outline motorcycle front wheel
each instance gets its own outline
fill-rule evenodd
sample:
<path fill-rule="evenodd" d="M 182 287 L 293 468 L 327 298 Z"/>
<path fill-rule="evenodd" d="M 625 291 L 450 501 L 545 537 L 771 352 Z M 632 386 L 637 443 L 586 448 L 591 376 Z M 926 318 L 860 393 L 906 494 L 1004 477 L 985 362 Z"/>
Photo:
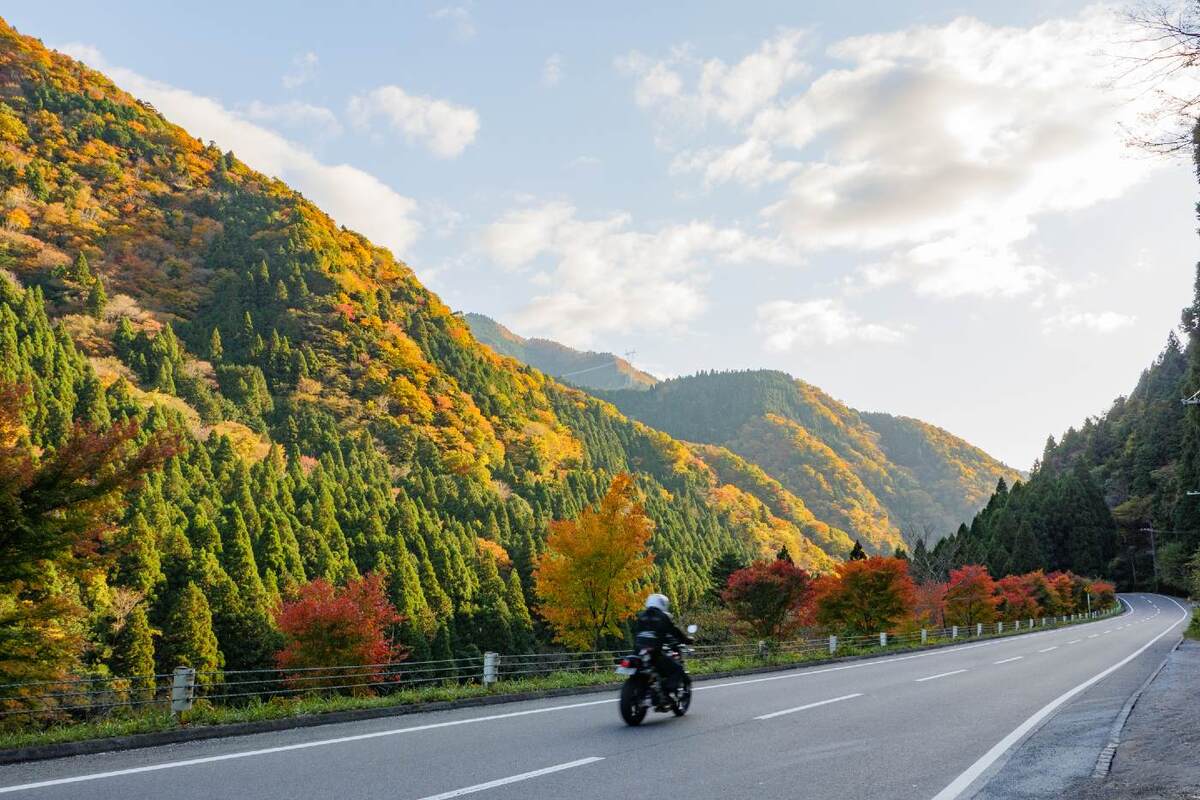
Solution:
<path fill-rule="evenodd" d="M 630 726 L 639 726 L 647 714 L 647 707 L 641 703 L 644 692 L 644 682 L 632 676 L 623 684 L 620 694 L 620 714 L 625 723 Z"/>
<path fill-rule="evenodd" d="M 672 710 L 676 717 L 680 717 L 686 714 L 689 708 L 692 695 L 691 680 L 690 676 L 685 674 L 682 679 L 680 689 L 678 690 L 675 704 Z"/>

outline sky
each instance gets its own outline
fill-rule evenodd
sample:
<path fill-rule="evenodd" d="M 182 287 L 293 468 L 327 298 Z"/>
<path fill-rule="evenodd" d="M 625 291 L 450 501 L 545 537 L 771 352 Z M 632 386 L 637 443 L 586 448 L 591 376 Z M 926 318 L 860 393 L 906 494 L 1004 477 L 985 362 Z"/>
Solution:
<path fill-rule="evenodd" d="M 553 338 L 576 347 L 626 353 L 640 367 L 665 378 L 710 369 L 775 368 L 814 384 L 855 408 L 920 417 L 965 438 L 1019 469 L 1031 467 L 1047 439 L 1106 409 L 1156 356 L 1189 299 L 1197 248 L 1194 178 L 1190 166 L 1128 146 L 1159 102 L 1153 86 L 1124 74 L 1140 46 L 1119 8 L 1074 1 L 893 3 L 349 3 L 312 11 L 294 3 L 122 4 L 24 4 L 7 12 L 11 25 L 97 68 L 205 141 L 212 139 L 253 167 L 286 180 L 344 224 L 388 247 L 453 308 L 490 315 L 522 335 Z"/>

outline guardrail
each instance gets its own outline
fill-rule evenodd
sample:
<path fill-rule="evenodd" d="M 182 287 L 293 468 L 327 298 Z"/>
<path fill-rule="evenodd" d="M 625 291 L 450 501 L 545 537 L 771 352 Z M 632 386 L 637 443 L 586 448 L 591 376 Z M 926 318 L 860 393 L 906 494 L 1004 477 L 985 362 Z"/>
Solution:
<path fill-rule="evenodd" d="M 490 652 L 477 656 L 439 660 L 309 668 L 197 671 L 183 666 L 168 674 L 127 676 L 89 675 L 60 680 L 0 684 L 0 728 L 25 728 L 102 719 L 142 708 L 168 708 L 177 713 L 189 710 L 198 702 L 216 706 L 239 706 L 276 699 L 341 695 L 402 695 L 427 687 L 472 684 L 488 687 L 528 679 L 608 673 L 628 649 L 575 653 L 569 652 L 505 655 Z M 695 646 L 689 661 L 697 673 L 722 669 L 795 662 L 1008 635 L 1060 627 L 1118 614 L 1124 607 L 1117 605 L 1105 611 L 1016 621 L 906 631 L 865 636 L 805 638 L 775 643 L 751 642 Z"/>

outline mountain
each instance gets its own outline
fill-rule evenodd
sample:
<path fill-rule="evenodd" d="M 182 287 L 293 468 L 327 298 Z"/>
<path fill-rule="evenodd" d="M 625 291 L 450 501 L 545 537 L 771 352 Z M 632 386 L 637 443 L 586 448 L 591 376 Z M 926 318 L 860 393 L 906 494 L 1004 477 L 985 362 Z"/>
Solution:
<path fill-rule="evenodd" d="M 624 389 L 645 389 L 657 383 L 656 378 L 634 367 L 627 361 L 613 354 L 576 350 L 551 340 L 521 337 L 489 317 L 469 312 L 464 317 L 476 339 L 502 355 L 508 356 L 547 374 L 587 389 L 613 390 Z"/>
<path fill-rule="evenodd" d="M 778 371 L 753 371 L 706 373 L 665 381 L 643 392 L 623 391 L 599 393 L 627 415 L 684 440 L 722 446 L 759 468 L 805 502 L 818 519 L 876 552 L 891 551 L 911 531 L 951 532 L 984 504 L 999 479 L 1016 480 L 1019 474 L 970 444 L 937 427 L 909 418 L 855 411 L 811 385 Z"/>
<path fill-rule="evenodd" d="M 785 486 L 721 447 L 691 446 L 621 414 L 615 407 L 480 345 L 467 327 L 392 254 L 338 224 L 296 191 L 188 134 L 102 75 L 0 22 L 0 397 L 18 421 L 0 429 L 6 469 L 68 453 L 76 435 L 137 423 L 141 437 L 169 432 L 178 442 L 173 455 L 105 510 L 111 517 L 87 555 L 64 549 L 27 566 L 25 580 L 0 587 L 0 625 L 24 644 L 5 647 L 0 673 L 31 678 L 78 667 L 132 673 L 189 664 L 207 670 L 271 665 L 278 636 L 270 611 L 289 590 L 316 577 L 339 583 L 373 571 L 405 618 L 402 639 L 416 657 L 448 658 L 488 649 L 514 653 L 547 645 L 544 627 L 530 618 L 532 562 L 543 546 L 548 520 L 573 517 L 603 494 L 615 473 L 631 472 L 653 523 L 654 585 L 685 607 L 710 591 L 710 571 L 721 555 L 770 556 L 785 545 L 797 563 L 815 570 L 830 570 L 847 545 Z M 13 484 L 0 481 L 0 515 L 16 508 L 5 499 Z"/>

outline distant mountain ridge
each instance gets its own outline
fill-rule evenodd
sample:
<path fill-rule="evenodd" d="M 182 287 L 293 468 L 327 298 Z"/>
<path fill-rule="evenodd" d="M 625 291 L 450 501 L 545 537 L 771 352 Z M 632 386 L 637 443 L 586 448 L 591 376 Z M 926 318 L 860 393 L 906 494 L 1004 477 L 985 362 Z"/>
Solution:
<path fill-rule="evenodd" d="M 644 389 L 656 384 L 659 380 L 612 353 L 577 350 L 551 340 L 536 338 L 524 338 L 487 316 L 468 312 L 464 317 L 476 339 L 499 353 L 513 358 L 552 376 L 584 388 L 605 390 Z"/>
<path fill-rule="evenodd" d="M 880 413 L 859 412 L 840 403 L 816 387 L 777 371 L 710 372 L 664 381 L 645 391 L 613 391 L 599 393 L 629 416 L 686 441 L 723 446 L 758 467 L 804 501 L 819 520 L 860 540 L 870 549 L 885 551 L 899 543 L 906 529 L 949 534 L 985 504 L 1000 477 L 1012 483 L 1020 474 L 962 439 L 920 420 Z"/>

